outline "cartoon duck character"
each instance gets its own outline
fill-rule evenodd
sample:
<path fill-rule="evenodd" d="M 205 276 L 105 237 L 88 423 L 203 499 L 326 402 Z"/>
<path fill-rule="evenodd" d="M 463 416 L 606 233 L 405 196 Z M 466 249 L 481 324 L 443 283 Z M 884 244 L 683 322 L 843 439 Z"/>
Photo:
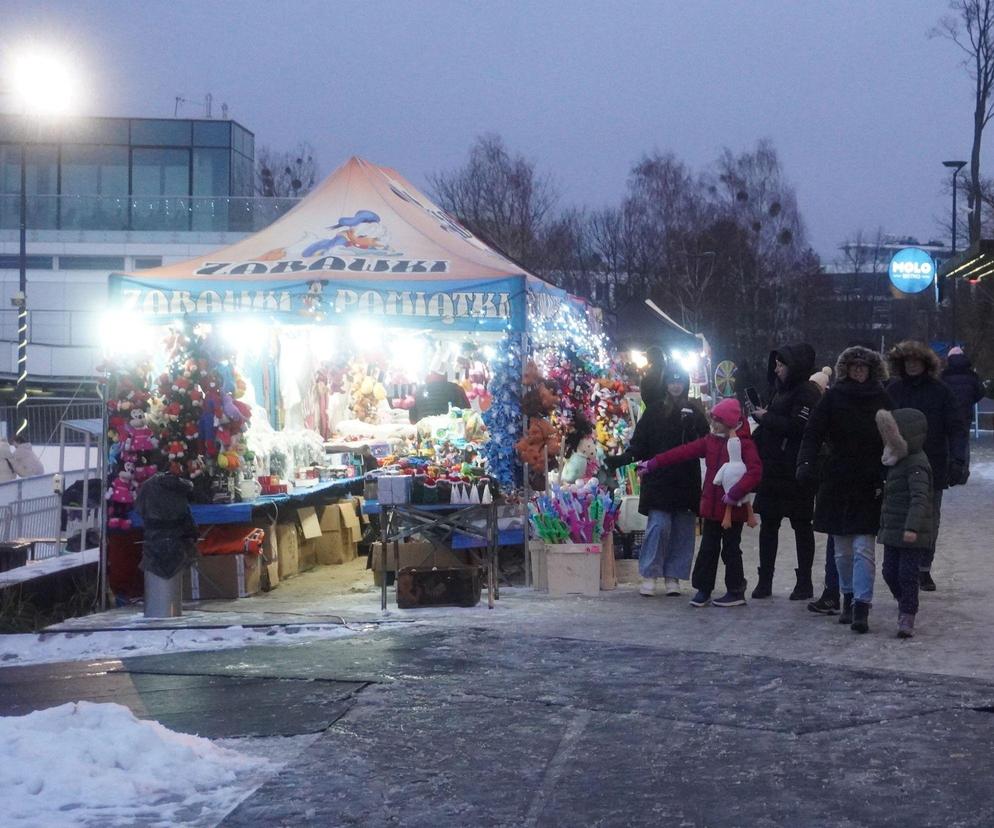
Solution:
<path fill-rule="evenodd" d="M 385 250 L 389 247 L 383 240 L 385 232 L 378 214 L 368 210 L 359 210 L 355 215 L 340 217 L 337 224 L 327 227 L 335 233 L 327 238 L 320 239 L 309 245 L 302 252 L 302 257 L 307 258 L 326 254 L 336 248 L 349 248 L 362 251 L 369 250 Z"/>

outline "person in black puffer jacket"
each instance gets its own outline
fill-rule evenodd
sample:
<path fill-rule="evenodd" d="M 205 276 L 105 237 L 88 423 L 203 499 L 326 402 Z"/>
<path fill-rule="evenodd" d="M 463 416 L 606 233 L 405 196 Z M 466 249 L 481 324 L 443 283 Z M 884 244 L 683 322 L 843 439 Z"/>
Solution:
<path fill-rule="evenodd" d="M 832 535 L 843 605 L 839 623 L 850 624 L 858 631 L 866 625 L 872 600 L 875 575 L 875 537 L 879 528 L 884 471 L 881 460 L 883 443 L 874 417 L 879 409 L 893 409 L 893 404 L 882 384 L 889 376 L 881 354 L 862 346 L 851 346 L 839 356 L 836 367 L 837 383 L 828 390 L 816 406 L 806 427 L 798 457 L 796 479 L 801 483 L 810 483 L 818 476 L 819 452 L 825 442 L 829 447 L 829 456 L 825 459 L 815 503 L 814 530 Z"/>
<path fill-rule="evenodd" d="M 896 408 L 914 408 L 924 413 L 929 427 L 923 448 L 932 470 L 933 494 L 933 527 L 931 548 L 921 558 L 920 587 L 927 592 L 936 589 L 931 570 L 940 523 L 940 515 L 943 492 L 948 486 L 961 484 L 965 470 L 965 447 L 968 436 L 967 425 L 961 419 L 959 407 L 952 391 L 939 379 L 940 361 L 935 352 L 923 343 L 909 340 L 900 343 L 887 354 L 894 380 L 886 387 Z"/>
<path fill-rule="evenodd" d="M 982 384 L 968 357 L 959 347 L 954 347 L 949 352 L 947 359 L 947 367 L 942 371 L 941 379 L 951 390 L 959 406 L 960 418 L 967 428 L 967 432 L 975 420 L 975 406 L 985 395 Z M 962 476 L 964 484 L 969 475 L 970 443 L 968 433 L 964 449 L 965 468 Z"/>
<path fill-rule="evenodd" d="M 680 595 L 679 581 L 690 577 L 695 541 L 695 525 L 701 494 L 701 472 L 697 459 L 657 470 L 642 479 L 638 511 L 649 518 L 639 559 L 639 572 L 643 580 L 640 589 L 641 594 L 650 596 L 655 593 L 655 579 L 663 576 L 667 595 Z M 615 469 L 633 462 L 650 459 L 660 453 L 700 438 L 709 432 L 709 423 L 698 401 L 688 399 L 689 377 L 682 371 L 671 368 L 662 375 L 665 396 L 649 403 L 637 424 L 626 453 L 605 460 L 609 468 Z"/>
<path fill-rule="evenodd" d="M 770 597 L 777 553 L 779 528 L 784 517 L 789 519 L 795 536 L 797 562 L 795 587 L 789 600 L 808 600 L 813 598 L 812 571 L 815 543 L 812 525 L 815 492 L 813 484 L 799 485 L 795 478 L 797 457 L 804 431 L 812 411 L 821 398 L 821 391 L 809 378 L 815 367 L 815 351 L 810 345 L 803 343 L 780 348 L 769 353 L 768 380 L 774 393 L 768 407 L 753 410 L 753 416 L 760 425 L 754 435 L 763 465 L 763 476 L 755 499 L 754 510 L 761 516 L 758 581 L 751 598 L 762 599 Z"/>

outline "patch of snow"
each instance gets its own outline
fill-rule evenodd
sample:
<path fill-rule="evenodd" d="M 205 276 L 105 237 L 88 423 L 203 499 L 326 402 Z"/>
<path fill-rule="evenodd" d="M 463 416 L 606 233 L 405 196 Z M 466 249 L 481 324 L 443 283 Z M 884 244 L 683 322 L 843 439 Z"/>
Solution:
<path fill-rule="evenodd" d="M 302 624 L 293 626 L 249 627 L 235 626 L 219 629 L 119 630 L 0 635 L 0 667 L 53 662 L 129 657 L 190 651 L 231 649 L 248 646 L 301 644 L 308 640 L 346 637 L 375 629 L 375 625 Z"/>
<path fill-rule="evenodd" d="M 16 717 L 0 717 L 0 754 L 6 758 L 0 780 L 0 800 L 3 804 L 5 826 L 128 826 L 215 825 L 277 768 L 269 759 L 241 754 L 200 737 L 175 733 L 157 723 L 138 720 L 128 708 L 112 703 L 76 702 Z"/>
<path fill-rule="evenodd" d="M 0 586 L 4 586 L 23 582 L 59 571 L 98 562 L 100 555 L 100 549 L 90 549 L 79 552 L 69 553 L 29 562 L 25 565 L 0 573 Z"/>

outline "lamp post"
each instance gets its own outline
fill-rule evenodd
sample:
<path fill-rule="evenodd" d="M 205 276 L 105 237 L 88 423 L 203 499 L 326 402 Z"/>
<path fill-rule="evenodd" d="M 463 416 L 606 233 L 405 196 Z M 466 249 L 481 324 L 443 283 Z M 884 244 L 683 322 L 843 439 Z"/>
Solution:
<path fill-rule="evenodd" d="M 951 258 L 955 257 L 957 250 L 957 193 L 956 180 L 958 174 L 967 162 L 963 161 L 944 161 L 942 165 L 953 170 L 952 177 L 952 201 Z M 956 291 L 955 279 L 952 283 L 951 303 L 951 340 L 950 347 L 955 346 L 956 342 Z"/>
<path fill-rule="evenodd" d="M 28 343 L 27 286 L 27 171 L 28 115 L 60 115 L 68 111 L 75 103 L 76 92 L 73 73 L 69 70 L 69 62 L 62 56 L 44 51 L 34 44 L 27 44 L 22 50 L 10 56 L 6 83 L 24 120 L 20 149 L 19 234 L 19 280 L 18 291 L 11 301 L 18 313 L 18 342 L 15 393 L 15 437 L 25 437 L 27 426 L 25 405 L 27 401 L 27 347 Z"/>

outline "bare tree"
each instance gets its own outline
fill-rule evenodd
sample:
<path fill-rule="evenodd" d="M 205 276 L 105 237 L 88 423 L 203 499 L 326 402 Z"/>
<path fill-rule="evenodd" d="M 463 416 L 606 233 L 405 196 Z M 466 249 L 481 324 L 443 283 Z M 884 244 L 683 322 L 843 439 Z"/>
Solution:
<path fill-rule="evenodd" d="M 305 196 L 317 182 L 317 167 L 312 146 L 306 142 L 302 142 L 292 151 L 277 151 L 267 146 L 261 147 L 256 155 L 256 193 L 264 197 L 275 198 L 295 198 Z"/>
<path fill-rule="evenodd" d="M 968 201 L 970 242 L 974 243 L 981 238 L 981 207 L 982 201 L 980 159 L 983 133 L 994 112 L 994 101 L 990 95 L 994 84 L 994 0 L 951 0 L 949 7 L 953 14 L 943 17 L 929 35 L 946 38 L 956 44 L 965 55 L 963 64 L 974 85 L 973 139 L 971 154 L 970 183 Z"/>
<path fill-rule="evenodd" d="M 435 200 L 445 209 L 452 213 L 474 233 L 525 267 L 541 269 L 542 261 L 539 240 L 558 198 L 551 179 L 536 172 L 535 165 L 520 155 L 512 156 L 498 134 L 489 134 L 478 137 L 471 149 L 469 160 L 465 166 L 452 172 L 434 174 L 428 178 Z"/>

